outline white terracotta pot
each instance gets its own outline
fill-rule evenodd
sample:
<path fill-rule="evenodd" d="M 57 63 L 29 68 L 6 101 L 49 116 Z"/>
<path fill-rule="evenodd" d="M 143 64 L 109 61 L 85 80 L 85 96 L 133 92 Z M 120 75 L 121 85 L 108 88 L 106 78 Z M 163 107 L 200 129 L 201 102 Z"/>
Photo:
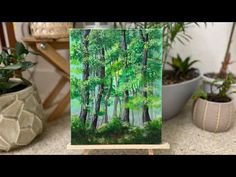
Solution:
<path fill-rule="evenodd" d="M 1 95 L 0 98 L 0 150 L 4 151 L 8 151 L 15 148 L 27 145 L 38 135 L 42 132 L 44 125 L 45 121 L 45 117 L 41 101 L 36 90 L 33 86 L 28 86 L 28 87 L 20 91 L 15 92 Z"/>
<path fill-rule="evenodd" d="M 178 114 L 185 105 L 189 99 L 190 99 L 197 87 L 201 78 L 200 73 L 199 76 L 191 80 L 175 84 L 167 85 L 163 85 L 162 88 L 162 105 L 163 109 L 162 110 L 162 114 L 163 120 L 167 120 L 172 118 Z"/>
<path fill-rule="evenodd" d="M 213 83 L 214 79 L 207 77 L 203 75 L 202 77 L 203 79 L 203 88 L 207 93 L 211 93 L 211 83 Z M 212 87 L 213 93 L 218 93 L 218 88 L 216 87 L 220 85 L 224 82 L 223 81 L 219 81 L 215 83 L 214 84 Z M 234 93 L 232 94 L 229 95 L 229 96 L 233 101 L 233 103 L 236 111 L 236 94 Z M 230 89 L 229 92 L 236 91 L 236 84 L 232 84 Z"/>
<path fill-rule="evenodd" d="M 218 132 L 223 132 L 229 130 L 233 123 L 235 118 L 234 115 L 234 107 L 232 99 L 230 102 L 222 103 L 208 101 L 200 98 L 195 102 L 193 112 L 193 123 L 200 128 L 204 130 L 217 133 Z"/>

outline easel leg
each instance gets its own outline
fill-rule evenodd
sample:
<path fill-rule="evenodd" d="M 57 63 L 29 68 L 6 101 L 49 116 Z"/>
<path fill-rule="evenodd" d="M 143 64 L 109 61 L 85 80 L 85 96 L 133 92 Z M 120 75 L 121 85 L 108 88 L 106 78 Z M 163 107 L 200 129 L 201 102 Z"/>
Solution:
<path fill-rule="evenodd" d="M 50 116 L 49 115 L 48 122 L 51 121 L 58 119 L 59 117 L 65 109 L 68 104 L 69 104 L 70 100 L 70 92 L 68 92 L 62 99 L 59 103 L 58 105 Z"/>
<path fill-rule="evenodd" d="M 148 149 L 148 155 L 154 155 L 154 150 L 152 149 Z"/>
<path fill-rule="evenodd" d="M 48 108 L 53 99 L 57 96 L 67 82 L 67 79 L 63 77 L 58 81 L 58 82 L 51 92 L 50 93 L 49 95 L 45 100 L 43 104 L 43 106 L 45 109 Z"/>
<path fill-rule="evenodd" d="M 69 75 L 70 73 L 70 71 L 69 62 L 54 49 L 49 43 L 45 44 L 44 43 L 44 48 L 41 47 L 42 44 L 41 43 L 37 43 L 36 46 L 37 50 L 39 50 L 44 57 L 45 55 L 45 58 L 60 70 L 65 73 Z"/>
<path fill-rule="evenodd" d="M 89 151 L 90 150 L 86 149 L 83 151 L 83 155 L 89 155 Z"/>

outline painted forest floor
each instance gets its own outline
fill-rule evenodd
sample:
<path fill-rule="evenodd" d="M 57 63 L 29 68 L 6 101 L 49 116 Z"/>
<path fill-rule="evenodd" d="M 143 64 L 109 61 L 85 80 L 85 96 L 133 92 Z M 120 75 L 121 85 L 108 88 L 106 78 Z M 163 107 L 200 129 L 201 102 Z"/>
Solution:
<path fill-rule="evenodd" d="M 163 142 L 168 142 L 172 148 L 169 150 L 163 150 L 156 153 L 157 154 L 236 154 L 236 125 L 235 123 L 228 132 L 215 134 L 204 131 L 198 128 L 192 123 L 191 114 L 191 102 L 189 102 L 178 116 L 170 120 L 163 123 Z M 56 121 L 49 124 L 48 125 L 45 130 L 44 133 L 37 138 L 28 146 L 5 153 L 6 152 L 0 152 L 1 155 L 8 154 L 17 154 L 21 155 L 26 154 L 82 154 L 83 151 L 79 150 L 67 150 L 67 146 L 70 142 L 70 118 L 67 112 L 63 117 Z M 88 154 L 95 155 L 108 155 L 112 154 L 116 155 L 129 154 L 146 155 L 148 151 L 142 150 L 93 150 Z"/>

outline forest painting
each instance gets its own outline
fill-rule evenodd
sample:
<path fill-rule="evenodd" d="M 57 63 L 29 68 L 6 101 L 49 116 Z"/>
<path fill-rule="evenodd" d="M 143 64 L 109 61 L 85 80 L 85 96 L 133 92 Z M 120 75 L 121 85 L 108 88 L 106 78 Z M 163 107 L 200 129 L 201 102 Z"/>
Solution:
<path fill-rule="evenodd" d="M 70 63 L 71 107 L 71 145 L 108 144 L 157 144 L 161 143 L 161 136 L 162 114 L 161 110 L 162 90 L 162 29 L 79 29 L 70 29 Z"/>

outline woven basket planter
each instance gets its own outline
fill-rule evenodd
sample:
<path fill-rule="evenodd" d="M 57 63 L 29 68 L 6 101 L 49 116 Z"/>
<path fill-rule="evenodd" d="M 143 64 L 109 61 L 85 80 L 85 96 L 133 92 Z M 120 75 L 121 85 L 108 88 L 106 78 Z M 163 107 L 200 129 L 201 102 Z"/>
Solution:
<path fill-rule="evenodd" d="M 1 95 L 0 98 L 0 151 L 8 151 L 16 148 L 27 145 L 33 141 L 43 130 L 44 126 L 46 122 L 46 118 L 44 114 L 44 111 L 42 106 L 41 101 L 35 88 L 32 85 L 20 91 L 15 92 Z"/>
<path fill-rule="evenodd" d="M 46 38 L 53 39 L 64 38 L 68 38 L 69 36 L 69 29 L 74 27 L 72 22 L 32 22 L 31 24 L 30 22 L 30 27 L 32 35 L 33 36 L 36 38 L 44 39 Z"/>
<path fill-rule="evenodd" d="M 232 99 L 230 102 L 222 103 L 208 101 L 200 98 L 195 102 L 193 112 L 193 123 L 200 128 L 204 130 L 217 133 L 218 132 L 223 132 L 229 130 L 234 120 L 234 105 Z"/>

